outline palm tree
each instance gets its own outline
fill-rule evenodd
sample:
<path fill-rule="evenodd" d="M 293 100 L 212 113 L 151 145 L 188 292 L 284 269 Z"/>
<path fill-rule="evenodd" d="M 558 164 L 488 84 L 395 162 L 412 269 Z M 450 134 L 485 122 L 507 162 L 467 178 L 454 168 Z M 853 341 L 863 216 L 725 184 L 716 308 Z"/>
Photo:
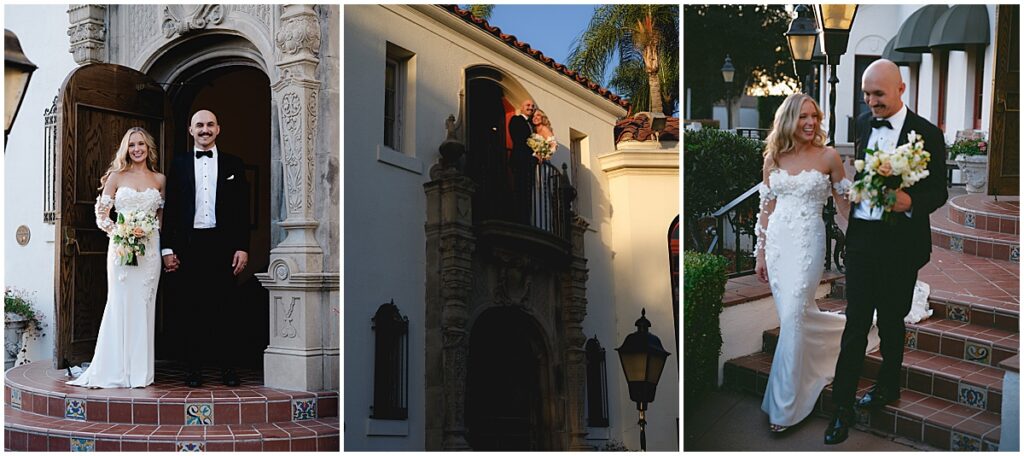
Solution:
<path fill-rule="evenodd" d="M 574 42 L 569 57 L 569 67 L 592 80 L 603 84 L 605 70 L 617 51 L 619 59 L 608 84 L 630 99 L 635 111 L 662 112 L 670 116 L 678 103 L 678 5 L 633 5 L 619 4 L 598 6 L 588 26 Z"/>
<path fill-rule="evenodd" d="M 492 4 L 485 5 L 468 5 L 468 11 L 475 16 L 481 19 L 485 20 L 489 20 L 493 10 L 496 5 Z"/>

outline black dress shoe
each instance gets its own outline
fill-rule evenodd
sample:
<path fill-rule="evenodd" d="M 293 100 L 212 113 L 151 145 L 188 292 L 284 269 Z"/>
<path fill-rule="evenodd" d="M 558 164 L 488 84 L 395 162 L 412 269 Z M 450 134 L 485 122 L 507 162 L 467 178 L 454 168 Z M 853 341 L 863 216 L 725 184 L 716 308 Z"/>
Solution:
<path fill-rule="evenodd" d="M 185 382 L 186 386 L 193 388 L 199 388 L 202 384 L 202 378 L 200 372 L 196 371 L 191 371 L 186 375 Z"/>
<path fill-rule="evenodd" d="M 240 382 L 239 378 L 234 370 L 229 368 L 224 371 L 222 376 L 224 385 L 233 387 L 235 386 L 239 386 Z"/>
<path fill-rule="evenodd" d="M 867 408 L 881 408 L 898 400 L 900 396 L 898 390 L 895 394 L 887 393 L 881 388 L 875 385 L 858 400 L 856 404 L 858 407 Z"/>
<path fill-rule="evenodd" d="M 854 415 L 852 410 L 846 407 L 839 407 L 836 411 L 825 432 L 824 441 L 825 445 L 832 445 L 842 443 L 848 438 L 849 428 L 853 423 L 854 419 Z"/>

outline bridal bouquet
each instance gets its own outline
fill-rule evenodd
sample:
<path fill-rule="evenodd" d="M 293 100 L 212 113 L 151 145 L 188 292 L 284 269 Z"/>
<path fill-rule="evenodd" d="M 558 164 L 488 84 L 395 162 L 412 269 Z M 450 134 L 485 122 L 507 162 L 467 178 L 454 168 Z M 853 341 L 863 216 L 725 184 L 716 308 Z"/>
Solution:
<path fill-rule="evenodd" d="M 891 222 L 893 215 L 890 211 L 896 202 L 897 189 L 908 188 L 929 175 L 927 167 L 930 160 L 930 153 L 924 150 L 923 138 L 912 130 L 908 135 L 908 142 L 890 151 L 867 148 L 864 160 L 855 160 L 854 165 L 858 173 L 864 172 L 862 178 L 853 183 L 849 195 L 850 201 L 858 203 L 866 199 L 871 207 L 880 207 L 884 209 L 883 220 Z"/>
<path fill-rule="evenodd" d="M 158 228 L 158 222 L 155 216 L 146 211 L 138 210 L 125 213 L 119 212 L 114 230 L 111 234 L 113 241 L 116 246 L 117 264 L 131 266 L 138 266 L 138 257 L 146 254 L 145 240 Z"/>
<path fill-rule="evenodd" d="M 533 150 L 536 157 L 542 160 L 549 160 L 553 154 L 549 143 L 540 135 L 535 133 L 527 138 L 527 145 Z"/>

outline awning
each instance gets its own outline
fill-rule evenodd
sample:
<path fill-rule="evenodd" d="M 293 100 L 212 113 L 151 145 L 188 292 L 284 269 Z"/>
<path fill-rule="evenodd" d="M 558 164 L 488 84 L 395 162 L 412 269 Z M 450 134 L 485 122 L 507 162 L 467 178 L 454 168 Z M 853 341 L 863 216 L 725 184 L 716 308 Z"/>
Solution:
<path fill-rule="evenodd" d="M 957 5 L 950 8 L 937 20 L 930 36 L 929 45 L 932 49 L 943 50 L 965 50 L 969 47 L 979 45 L 983 47 L 990 43 L 989 22 L 988 12 L 985 5 Z"/>
<path fill-rule="evenodd" d="M 895 38 L 894 50 L 902 52 L 927 53 L 931 51 L 930 42 L 932 31 L 937 21 L 950 8 L 945 5 L 926 5 L 909 16 L 900 28 Z"/>
<path fill-rule="evenodd" d="M 893 49 L 895 41 L 895 36 L 886 45 L 882 54 L 882 58 L 887 59 L 901 66 L 908 66 L 920 63 L 922 59 L 921 54 L 915 53 L 908 53 L 896 51 Z"/>

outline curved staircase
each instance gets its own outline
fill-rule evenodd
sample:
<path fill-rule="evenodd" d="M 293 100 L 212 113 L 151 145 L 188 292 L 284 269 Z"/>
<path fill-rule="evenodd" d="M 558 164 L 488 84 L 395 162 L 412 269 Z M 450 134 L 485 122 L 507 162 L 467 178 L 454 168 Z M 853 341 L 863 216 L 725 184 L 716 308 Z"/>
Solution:
<path fill-rule="evenodd" d="M 932 214 L 932 239 L 935 246 L 930 263 L 919 272 L 919 279 L 931 285 L 929 303 L 933 316 L 916 324 L 907 324 L 903 367 L 901 371 L 901 400 L 874 411 L 858 410 L 858 427 L 901 437 L 938 450 L 999 451 L 1001 433 L 1004 378 L 1019 379 L 1019 203 L 1015 201 L 994 202 L 990 196 L 960 195 L 950 199 L 946 206 Z M 778 336 L 777 328 L 763 332 L 763 351 L 726 361 L 722 386 L 759 395 L 764 393 Z M 882 359 L 877 350 L 867 355 L 857 397 L 874 384 Z M 834 283 L 829 297 L 818 301 L 819 309 L 842 312 L 846 305 L 842 278 Z M 833 410 L 830 384 L 819 398 L 814 412 L 829 418 Z M 1019 397 L 1015 379 L 1009 398 Z"/>
<path fill-rule="evenodd" d="M 238 371 L 242 381 L 238 387 L 221 386 L 216 370 L 204 371 L 204 387 L 187 388 L 179 371 L 158 365 L 155 384 L 143 389 L 89 389 L 65 385 L 65 371 L 53 369 L 50 361 L 40 361 L 8 370 L 5 375 L 5 440 L 4 449 L 14 451 L 339 451 L 340 447 L 337 392 L 298 392 L 265 387 L 258 373 L 251 371 Z"/>

